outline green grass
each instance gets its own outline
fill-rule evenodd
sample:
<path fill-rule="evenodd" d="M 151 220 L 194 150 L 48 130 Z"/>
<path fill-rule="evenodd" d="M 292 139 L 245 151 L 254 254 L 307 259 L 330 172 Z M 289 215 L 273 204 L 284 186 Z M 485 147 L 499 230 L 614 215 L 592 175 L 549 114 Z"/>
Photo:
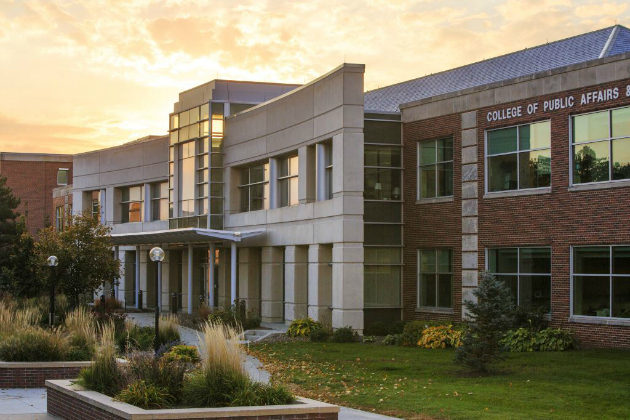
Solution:
<path fill-rule="evenodd" d="M 283 342 L 253 346 L 252 350 L 263 362 L 278 381 L 288 383 L 299 394 L 366 410 L 407 418 L 486 419 L 630 419 L 630 351 L 616 350 L 586 350 L 551 353 L 514 353 L 497 366 L 497 373 L 490 376 L 471 375 L 453 363 L 454 354 L 453 350 L 434 350 L 376 345 L 297 342 Z"/>

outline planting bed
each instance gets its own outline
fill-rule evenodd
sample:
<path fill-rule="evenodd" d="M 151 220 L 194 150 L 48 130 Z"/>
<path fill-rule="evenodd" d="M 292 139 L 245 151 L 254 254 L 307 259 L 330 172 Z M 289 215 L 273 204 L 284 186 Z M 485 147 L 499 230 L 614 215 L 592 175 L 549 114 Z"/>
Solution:
<path fill-rule="evenodd" d="M 44 388 L 46 379 L 69 379 L 76 378 L 82 369 L 91 365 L 91 361 L 65 362 L 0 362 L 0 388 Z"/>
<path fill-rule="evenodd" d="M 289 420 L 307 419 L 318 420 L 338 420 L 339 407 L 332 405 L 304 398 L 297 398 L 296 404 L 286 405 L 219 408 L 198 408 L 146 410 L 124 403 L 115 401 L 108 396 L 92 391 L 85 390 L 77 385 L 72 384 L 70 380 L 52 380 L 46 381 L 47 395 L 47 410 L 49 414 L 68 420 L 82 420 L 87 418 L 98 420 L 126 419 L 131 420 L 166 419 L 196 419 Z"/>

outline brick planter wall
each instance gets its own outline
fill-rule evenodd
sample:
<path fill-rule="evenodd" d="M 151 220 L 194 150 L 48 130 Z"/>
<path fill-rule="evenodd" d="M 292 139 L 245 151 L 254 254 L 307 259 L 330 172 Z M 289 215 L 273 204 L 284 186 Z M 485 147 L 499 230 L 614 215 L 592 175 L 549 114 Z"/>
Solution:
<path fill-rule="evenodd" d="M 44 388 L 46 379 L 72 379 L 76 378 L 82 369 L 90 365 L 90 362 L 35 362 L 31 363 L 13 362 L 0 362 L 0 388 Z"/>
<path fill-rule="evenodd" d="M 298 398 L 298 404 L 279 406 L 190 409 L 145 410 L 125 403 L 117 402 L 102 394 L 72 386 L 69 381 L 47 381 L 47 413 L 66 420 L 104 420 L 125 419 L 129 420 L 168 419 L 181 419 L 212 420 L 221 419 L 244 420 L 297 420 L 301 419 L 318 420 L 337 420 L 339 408 L 335 406 L 307 399 Z"/>

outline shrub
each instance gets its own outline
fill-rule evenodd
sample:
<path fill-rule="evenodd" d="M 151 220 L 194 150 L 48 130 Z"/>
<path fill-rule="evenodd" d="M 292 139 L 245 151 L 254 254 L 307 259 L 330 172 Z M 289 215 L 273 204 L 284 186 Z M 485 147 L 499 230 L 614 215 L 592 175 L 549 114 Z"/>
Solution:
<path fill-rule="evenodd" d="M 148 351 L 152 349 L 155 336 L 155 328 L 149 326 L 141 327 L 131 320 L 127 319 L 125 322 L 125 326 L 124 330 L 116 335 L 116 342 L 120 350 L 126 352 L 135 350 Z"/>
<path fill-rule="evenodd" d="M 236 330 L 245 330 L 259 328 L 261 324 L 261 319 L 253 309 L 246 312 L 246 303 L 241 300 L 235 302 L 235 304 L 225 309 L 213 311 L 206 320 L 214 324 L 222 324 L 230 327 Z"/>
<path fill-rule="evenodd" d="M 443 326 L 429 327 L 423 331 L 423 335 L 417 344 L 422 347 L 432 349 L 452 347 L 459 347 L 461 344 L 461 340 L 462 332 L 455 330 L 450 326 Z"/>
<path fill-rule="evenodd" d="M 520 328 L 516 330 L 509 331 L 501 341 L 506 350 L 513 352 L 553 351 L 562 351 L 577 348 L 578 344 L 577 340 L 571 331 L 551 328 L 547 328 L 540 331 L 524 328 Z"/>
<path fill-rule="evenodd" d="M 148 384 L 164 390 L 168 395 L 172 396 L 174 401 L 180 401 L 184 382 L 184 378 L 187 368 L 186 363 L 181 363 L 175 360 L 171 360 L 157 356 L 152 353 L 142 353 L 136 352 L 128 356 L 128 363 L 123 367 L 126 378 L 126 382 L 130 384 L 140 381 L 144 381 Z"/>
<path fill-rule="evenodd" d="M 68 341 L 66 337 L 62 335 L 58 328 L 52 331 L 30 326 L 14 333 L 0 342 L 0 360 L 11 362 L 61 361 L 66 360 L 68 348 Z"/>
<path fill-rule="evenodd" d="M 246 406 L 283 405 L 293 403 L 295 399 L 285 387 L 270 385 L 252 381 L 248 381 L 244 387 L 237 389 L 232 398 L 229 405 L 233 407 Z"/>
<path fill-rule="evenodd" d="M 110 312 L 121 309 L 123 308 L 123 304 L 114 297 L 107 297 L 104 303 L 98 298 L 94 300 L 94 309 L 98 312 Z"/>
<path fill-rule="evenodd" d="M 313 331 L 311 333 L 309 337 L 311 342 L 324 342 L 329 340 L 332 334 L 330 329 L 326 328 L 321 328 Z"/>
<path fill-rule="evenodd" d="M 68 333 L 71 346 L 75 347 L 74 355 L 84 355 L 89 360 L 95 351 L 98 340 L 97 329 L 96 322 L 92 314 L 84 307 L 80 307 L 68 313 L 64 322 L 65 331 Z"/>
<path fill-rule="evenodd" d="M 200 358 L 196 346 L 180 345 L 176 345 L 169 350 L 163 357 L 166 361 L 171 362 L 176 362 L 188 364 L 194 364 L 199 362 Z"/>
<path fill-rule="evenodd" d="M 522 306 L 517 306 L 515 309 L 515 316 L 513 328 L 529 328 L 536 331 L 547 328 L 548 324 L 548 319 L 547 321 L 548 314 L 547 310 L 541 307 L 533 309 Z"/>
<path fill-rule="evenodd" d="M 333 335 L 332 340 L 337 343 L 348 343 L 357 341 L 358 336 L 355 332 L 354 333 L 351 326 L 345 326 L 347 327 L 340 328 L 334 331 Z"/>
<path fill-rule="evenodd" d="M 13 301 L 4 298 L 0 303 L 0 338 L 9 336 L 13 333 L 38 324 L 41 316 L 38 308 L 33 306 L 26 307 L 18 309 Z"/>
<path fill-rule="evenodd" d="M 140 407 L 144 409 L 156 409 L 167 408 L 175 403 L 175 398 L 163 389 L 153 384 L 149 384 L 143 380 L 141 380 L 129 385 L 115 396 L 116 400 Z"/>
<path fill-rule="evenodd" d="M 397 343 L 397 339 L 396 335 L 394 335 L 390 334 L 385 337 L 382 342 L 385 345 L 396 345 Z"/>
<path fill-rule="evenodd" d="M 399 320 L 394 322 L 388 326 L 388 329 L 387 334 L 400 334 L 404 332 L 404 327 L 405 327 L 407 323 L 403 320 Z"/>
<path fill-rule="evenodd" d="M 101 340 L 91 366 L 82 370 L 79 375 L 78 383 L 88 389 L 114 397 L 122 388 L 123 384 L 123 375 L 121 370 L 116 361 L 116 357 L 114 335 L 114 326 L 112 322 L 101 327 Z"/>
<path fill-rule="evenodd" d="M 179 342 L 180 336 L 178 329 L 178 325 L 177 316 L 172 314 L 168 314 L 160 316 L 159 331 L 159 340 L 161 345 L 170 344 L 170 343 Z"/>
<path fill-rule="evenodd" d="M 507 286 L 488 273 L 481 275 L 479 287 L 472 291 L 479 303 L 468 301 L 464 302 L 469 313 L 471 322 L 468 329 L 464 332 L 462 344 L 456 351 L 456 363 L 462 364 L 476 371 L 487 371 L 490 364 L 501 358 L 502 348 L 500 341 L 514 322 L 514 305 L 511 293 Z"/>
<path fill-rule="evenodd" d="M 362 339 L 362 342 L 365 343 L 374 343 L 376 342 L 376 338 L 373 336 L 364 335 Z"/>
<path fill-rule="evenodd" d="M 291 337 L 308 337 L 313 331 L 318 330 L 322 328 L 322 324 L 310 318 L 293 320 L 288 329 L 286 334 Z"/>

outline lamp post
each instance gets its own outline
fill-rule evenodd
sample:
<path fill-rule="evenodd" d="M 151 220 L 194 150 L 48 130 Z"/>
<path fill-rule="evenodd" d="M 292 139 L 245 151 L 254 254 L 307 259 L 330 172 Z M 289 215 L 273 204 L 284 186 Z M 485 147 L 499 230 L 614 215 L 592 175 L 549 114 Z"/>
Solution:
<path fill-rule="evenodd" d="M 160 306 L 161 301 L 160 297 L 160 293 L 161 279 L 162 271 L 161 264 L 164 259 L 165 254 L 163 249 L 159 247 L 155 247 L 150 250 L 149 255 L 151 260 L 157 263 L 156 295 L 155 322 L 155 334 L 154 347 L 156 354 L 158 351 L 160 346 L 159 337 L 159 328 Z"/>
<path fill-rule="evenodd" d="M 54 255 L 48 257 L 47 261 L 47 265 L 51 268 L 50 289 L 49 306 L 49 325 L 52 330 L 54 323 L 54 311 L 55 313 L 54 295 L 55 289 L 53 275 L 55 268 L 58 264 L 58 258 Z"/>

